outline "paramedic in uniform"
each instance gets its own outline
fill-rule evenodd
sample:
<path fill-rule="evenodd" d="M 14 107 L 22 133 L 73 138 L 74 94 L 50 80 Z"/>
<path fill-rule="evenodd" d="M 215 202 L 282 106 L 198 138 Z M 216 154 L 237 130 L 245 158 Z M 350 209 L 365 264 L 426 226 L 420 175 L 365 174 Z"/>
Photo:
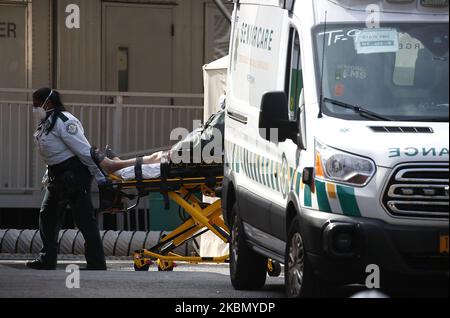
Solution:
<path fill-rule="evenodd" d="M 70 205 L 75 223 L 81 232 L 85 240 L 85 255 L 87 263 L 87 270 L 106 270 L 106 265 L 102 242 L 95 218 L 90 192 L 93 175 L 99 185 L 106 183 L 107 179 L 99 170 L 90 155 L 90 145 L 85 136 L 83 128 L 79 120 L 70 113 L 66 111 L 62 103 L 58 92 L 47 88 L 43 88 L 36 91 L 33 95 L 33 112 L 39 120 L 39 125 L 34 136 L 40 154 L 47 165 L 47 175 L 46 192 L 41 206 L 39 222 L 41 238 L 43 245 L 39 258 L 26 264 L 30 268 L 40 270 L 56 270 L 58 246 L 57 242 L 60 228 L 60 217 L 67 204 Z"/>

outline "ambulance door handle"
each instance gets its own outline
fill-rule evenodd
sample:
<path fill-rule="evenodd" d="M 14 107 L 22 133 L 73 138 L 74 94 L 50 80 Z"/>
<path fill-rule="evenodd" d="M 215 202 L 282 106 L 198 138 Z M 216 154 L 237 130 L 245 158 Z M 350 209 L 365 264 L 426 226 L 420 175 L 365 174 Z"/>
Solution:
<path fill-rule="evenodd" d="M 229 110 L 227 112 L 228 117 L 233 120 L 241 123 L 245 125 L 248 123 L 248 117 L 237 113 Z"/>

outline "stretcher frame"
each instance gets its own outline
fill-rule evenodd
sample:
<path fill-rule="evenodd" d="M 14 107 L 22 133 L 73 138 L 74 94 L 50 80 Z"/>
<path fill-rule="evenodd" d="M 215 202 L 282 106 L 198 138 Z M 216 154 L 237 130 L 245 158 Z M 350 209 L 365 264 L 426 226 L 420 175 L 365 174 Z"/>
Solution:
<path fill-rule="evenodd" d="M 205 263 L 222 263 L 229 262 L 229 255 L 218 257 L 181 256 L 173 252 L 173 250 L 209 231 L 213 233 L 224 243 L 230 243 L 230 232 L 222 218 L 221 198 L 209 205 L 201 202 L 195 195 L 196 192 L 208 197 L 216 197 L 216 190 L 222 186 L 223 177 L 205 178 L 207 177 L 190 178 L 154 179 L 125 181 L 111 174 L 112 188 L 120 192 L 129 199 L 137 196 L 137 202 L 123 211 L 127 212 L 135 208 L 139 203 L 140 198 L 147 196 L 153 192 L 160 192 L 163 186 L 166 192 L 162 194 L 181 208 L 190 216 L 185 222 L 166 236 L 162 237 L 159 243 L 148 249 L 142 249 L 134 252 L 134 267 L 136 271 L 147 271 L 155 260 L 160 271 L 172 271 L 178 261 L 194 264 Z M 128 190 L 136 190 L 138 195 L 128 195 L 122 192 Z"/>

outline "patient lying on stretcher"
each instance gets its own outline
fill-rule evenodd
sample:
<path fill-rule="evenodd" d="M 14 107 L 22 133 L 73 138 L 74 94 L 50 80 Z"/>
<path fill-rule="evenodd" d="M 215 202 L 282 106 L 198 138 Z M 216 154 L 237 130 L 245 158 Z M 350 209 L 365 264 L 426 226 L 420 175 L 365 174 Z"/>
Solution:
<path fill-rule="evenodd" d="M 94 148 L 94 152 L 93 154 L 94 160 L 100 167 L 105 175 L 109 176 L 114 175 L 124 180 L 131 180 L 135 179 L 135 167 L 138 162 L 137 158 L 127 160 L 123 160 L 114 153 L 110 146 L 107 146 L 104 153 L 99 150 Z M 158 152 L 151 155 L 143 157 L 141 160 L 143 177 L 147 179 L 159 178 L 160 174 L 160 165 L 163 152 Z"/>
<path fill-rule="evenodd" d="M 135 158 L 127 160 L 123 160 L 115 154 L 111 147 L 107 146 L 104 153 L 94 147 L 91 156 L 106 176 L 114 175 L 125 181 L 136 179 L 135 170 L 136 164 L 141 164 L 142 174 L 144 179 L 150 179 L 159 178 L 161 174 L 161 167 L 160 165 L 164 152 L 157 152 L 139 159 Z M 202 151 L 210 141 L 217 137 L 215 134 L 213 139 L 213 134 L 220 133 L 220 150 L 212 153 L 206 162 L 223 163 L 223 143 L 224 117 L 225 111 L 221 110 L 210 118 L 204 126 L 196 129 L 169 150 L 167 155 L 169 159 L 177 163 L 190 163 L 194 162 L 193 155 L 194 150 L 198 145 Z"/>

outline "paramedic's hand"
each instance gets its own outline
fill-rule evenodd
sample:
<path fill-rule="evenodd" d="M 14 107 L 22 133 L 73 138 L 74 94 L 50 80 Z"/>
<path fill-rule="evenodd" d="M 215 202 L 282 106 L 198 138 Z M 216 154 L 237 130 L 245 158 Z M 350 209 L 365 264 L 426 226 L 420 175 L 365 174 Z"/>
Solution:
<path fill-rule="evenodd" d="M 96 178 L 97 184 L 99 187 L 102 186 L 108 186 L 112 184 L 112 181 L 108 178 L 102 175 L 103 176 L 99 176 Z"/>
<path fill-rule="evenodd" d="M 105 178 L 103 179 L 99 181 L 98 180 L 98 184 L 99 190 L 101 187 L 105 187 L 112 186 L 112 183 L 110 179 Z"/>
<path fill-rule="evenodd" d="M 42 186 L 42 190 L 43 189 L 48 187 L 50 182 L 48 174 L 48 170 L 47 169 L 43 177 L 41 182 Z"/>

